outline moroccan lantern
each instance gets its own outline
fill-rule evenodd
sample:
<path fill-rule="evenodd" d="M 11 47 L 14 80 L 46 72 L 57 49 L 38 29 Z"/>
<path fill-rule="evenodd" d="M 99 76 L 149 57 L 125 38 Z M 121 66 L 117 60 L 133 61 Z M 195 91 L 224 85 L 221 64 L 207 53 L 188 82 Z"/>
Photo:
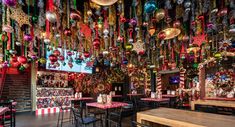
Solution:
<path fill-rule="evenodd" d="M 119 0 L 90 0 L 93 2 L 99 5 L 105 6 L 109 6 L 112 5 L 118 1 Z"/>
<path fill-rule="evenodd" d="M 49 59 L 52 63 L 57 62 L 58 58 L 53 54 L 52 53 L 49 57 Z"/>
<path fill-rule="evenodd" d="M 70 17 L 73 21 L 74 20 L 78 21 L 81 20 L 81 13 L 78 11 L 73 11 L 70 13 Z"/>
<path fill-rule="evenodd" d="M 158 33 L 158 37 L 160 40 L 164 40 L 166 36 L 165 32 L 162 31 Z"/>
<path fill-rule="evenodd" d="M 17 2 L 17 0 L 4 0 L 2 1 L 4 5 L 5 4 L 7 6 L 11 7 L 16 6 Z"/>
<path fill-rule="evenodd" d="M 9 33 L 12 33 L 13 32 L 13 28 L 9 25 L 3 25 L 2 27 L 2 31 Z"/>
<path fill-rule="evenodd" d="M 157 3 L 153 0 L 149 0 L 151 1 L 146 2 L 144 6 L 144 11 L 147 13 L 153 13 L 157 8 Z"/>
<path fill-rule="evenodd" d="M 46 14 L 46 18 L 49 22 L 54 23 L 57 21 L 57 17 L 55 12 L 47 11 Z"/>
<path fill-rule="evenodd" d="M 27 62 L 27 58 L 24 56 L 19 56 L 17 59 L 17 61 L 21 64 L 26 64 Z"/>
<path fill-rule="evenodd" d="M 162 20 L 165 16 L 165 10 L 163 9 L 159 9 L 158 11 L 157 9 L 155 16 L 157 21 L 158 21 Z"/>
<path fill-rule="evenodd" d="M 57 49 L 53 51 L 53 54 L 58 57 L 59 55 L 60 57 L 60 51 Z"/>
<path fill-rule="evenodd" d="M 32 36 L 29 34 L 25 34 L 24 36 L 24 40 L 27 42 L 29 42 L 33 40 Z"/>

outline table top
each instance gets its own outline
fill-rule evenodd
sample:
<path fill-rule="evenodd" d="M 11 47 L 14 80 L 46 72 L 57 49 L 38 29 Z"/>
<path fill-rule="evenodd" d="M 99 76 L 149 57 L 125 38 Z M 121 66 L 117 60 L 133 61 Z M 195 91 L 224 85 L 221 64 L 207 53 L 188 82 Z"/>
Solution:
<path fill-rule="evenodd" d="M 0 107 L 0 115 L 2 115 L 10 109 L 7 107 Z"/>
<path fill-rule="evenodd" d="M 112 95 L 112 97 L 116 98 L 121 97 L 123 96 L 121 95 Z"/>
<path fill-rule="evenodd" d="M 235 101 L 231 101 L 217 100 L 194 100 L 196 101 L 191 101 L 191 110 L 195 110 L 195 105 L 203 105 L 216 106 L 227 107 L 231 107 L 235 108 Z"/>
<path fill-rule="evenodd" d="M 169 126 L 180 127 L 234 127 L 235 123 L 235 117 L 233 116 L 229 116 L 214 114 L 209 113 L 197 112 L 183 110 L 166 108 L 157 108 L 159 109 L 154 109 L 141 112 L 137 113 L 137 121 L 139 121 L 144 120 L 161 124 Z"/>
<path fill-rule="evenodd" d="M 126 94 L 129 96 L 140 96 L 144 94 L 142 94 Z"/>
<path fill-rule="evenodd" d="M 93 98 L 91 97 L 83 97 L 81 98 L 70 98 L 70 100 L 75 101 L 77 100 L 78 101 L 93 100 Z"/>
<path fill-rule="evenodd" d="M 213 97 L 207 97 L 203 99 L 208 100 L 215 100 L 228 101 L 235 101 L 235 98 L 227 98 Z"/>
<path fill-rule="evenodd" d="M 177 95 L 165 94 L 163 94 L 162 97 L 168 98 L 172 98 L 177 97 Z"/>
<path fill-rule="evenodd" d="M 87 106 L 94 107 L 102 109 L 119 108 L 118 107 L 128 106 L 128 103 L 118 102 L 113 102 L 110 104 L 102 104 L 95 102 L 91 103 L 86 103 Z"/>
<path fill-rule="evenodd" d="M 169 101 L 169 98 L 160 98 L 162 99 L 156 98 L 141 98 L 142 101 L 147 101 L 160 102 Z"/>

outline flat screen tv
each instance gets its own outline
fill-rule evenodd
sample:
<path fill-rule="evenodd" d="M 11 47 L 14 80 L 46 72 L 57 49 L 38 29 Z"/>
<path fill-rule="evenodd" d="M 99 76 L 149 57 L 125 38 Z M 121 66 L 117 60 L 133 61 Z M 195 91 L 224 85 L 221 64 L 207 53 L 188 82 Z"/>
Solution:
<path fill-rule="evenodd" d="M 180 82 L 180 77 L 178 76 L 170 76 L 169 79 L 169 84 L 179 84 Z"/>
<path fill-rule="evenodd" d="M 47 60 L 46 65 L 46 69 L 50 70 L 54 70 L 70 72 L 74 72 L 87 73 L 91 74 L 93 69 L 93 63 L 92 63 L 90 58 L 83 59 L 83 60 L 79 62 L 75 60 L 82 54 L 79 54 L 79 52 L 73 51 L 72 50 L 73 54 L 70 56 L 68 56 L 67 53 L 70 50 L 65 50 L 64 48 L 63 52 L 61 48 L 57 48 L 64 57 L 65 58 L 64 61 L 56 61 L 58 62 L 56 66 L 50 63 L 52 62 L 49 60 L 49 56 L 53 53 L 53 50 L 47 50 L 46 53 L 46 58 Z M 68 64 L 70 60 L 71 63 L 72 61 L 72 66 Z"/>

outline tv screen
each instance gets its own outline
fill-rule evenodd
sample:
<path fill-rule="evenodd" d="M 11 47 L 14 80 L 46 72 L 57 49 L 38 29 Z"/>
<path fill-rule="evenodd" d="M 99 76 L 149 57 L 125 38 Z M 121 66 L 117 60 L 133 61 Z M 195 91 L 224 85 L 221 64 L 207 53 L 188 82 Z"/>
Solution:
<path fill-rule="evenodd" d="M 169 84 L 179 84 L 180 82 L 180 77 L 178 76 L 172 76 L 170 77 L 169 78 Z"/>
<path fill-rule="evenodd" d="M 78 52 L 74 51 L 69 51 L 73 53 L 72 54 L 71 56 L 68 56 L 67 53 L 69 50 L 64 49 L 63 52 L 61 48 L 58 48 L 56 49 L 60 51 L 60 54 L 64 56 L 64 61 L 60 61 L 58 58 L 58 61 L 55 63 L 53 65 L 49 59 L 49 55 L 50 57 L 51 53 L 52 55 L 54 50 L 47 50 L 46 53 L 46 57 L 47 61 L 46 64 L 46 69 L 51 70 L 65 71 L 70 72 L 74 72 L 87 73 L 91 74 L 93 69 L 93 63 L 90 58 L 84 58 L 84 56 L 82 61 L 79 61 L 77 60 L 79 56 L 81 56 L 82 55 Z M 69 63 L 71 64 L 68 64 Z"/>

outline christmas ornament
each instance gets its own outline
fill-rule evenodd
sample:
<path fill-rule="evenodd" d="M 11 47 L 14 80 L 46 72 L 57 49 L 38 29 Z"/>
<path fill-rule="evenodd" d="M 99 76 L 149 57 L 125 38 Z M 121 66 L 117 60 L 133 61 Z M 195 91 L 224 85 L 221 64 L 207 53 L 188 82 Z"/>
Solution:
<path fill-rule="evenodd" d="M 17 2 L 17 0 L 4 0 L 2 1 L 4 5 L 5 4 L 7 6 L 12 7 L 16 6 Z"/>
<path fill-rule="evenodd" d="M 46 59 L 44 58 L 40 58 L 39 61 L 41 64 L 46 64 Z"/>
<path fill-rule="evenodd" d="M 178 36 L 181 32 L 181 30 L 176 28 L 168 28 L 161 31 L 162 34 L 162 32 L 165 33 L 165 37 L 164 40 L 167 40 L 172 39 Z"/>
<path fill-rule="evenodd" d="M 157 9 L 155 16 L 157 21 L 158 21 L 162 20 L 165 16 L 165 10 L 163 9 L 159 9 L 158 11 Z"/>
<path fill-rule="evenodd" d="M 21 64 L 26 64 L 27 62 L 27 58 L 24 56 L 19 56 L 17 59 L 17 61 Z"/>
<path fill-rule="evenodd" d="M 147 1 L 144 6 L 144 9 L 145 13 L 152 13 L 157 9 L 157 5 L 155 1 L 151 0 L 149 1 Z"/>
<path fill-rule="evenodd" d="M 10 18 L 14 20 L 18 23 L 20 27 L 23 27 L 21 26 L 25 24 L 31 26 L 29 19 L 29 15 L 28 17 L 27 14 L 25 14 L 21 8 L 21 6 L 20 6 L 16 8 L 11 8 L 11 12 L 13 13 L 10 14 Z"/>
<path fill-rule="evenodd" d="M 46 18 L 49 22 L 54 23 L 57 21 L 57 16 L 55 12 L 47 11 L 46 14 Z"/>
<path fill-rule="evenodd" d="M 144 43 L 142 43 L 139 41 L 135 42 L 137 43 L 133 43 L 133 47 L 132 51 L 136 51 L 137 53 L 138 55 L 139 53 L 144 51 Z"/>
<path fill-rule="evenodd" d="M 24 36 L 24 40 L 27 42 L 29 42 L 33 40 L 32 36 L 29 34 L 25 34 Z"/>

